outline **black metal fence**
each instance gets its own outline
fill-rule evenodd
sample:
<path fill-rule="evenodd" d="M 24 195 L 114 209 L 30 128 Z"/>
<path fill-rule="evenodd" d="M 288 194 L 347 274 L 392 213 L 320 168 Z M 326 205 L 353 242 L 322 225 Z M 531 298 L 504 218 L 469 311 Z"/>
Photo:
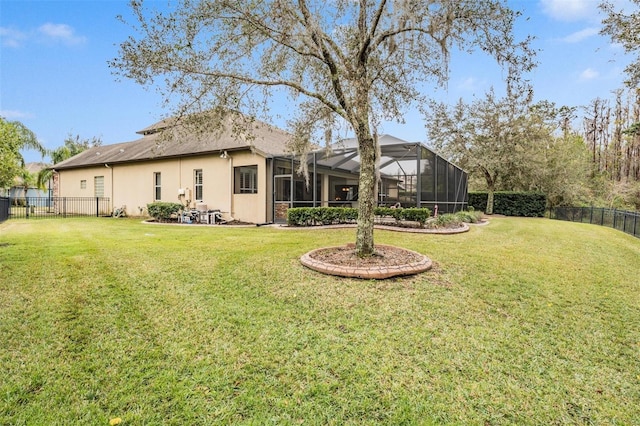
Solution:
<path fill-rule="evenodd" d="M 611 227 L 634 236 L 640 238 L 640 213 L 621 210 L 595 207 L 556 207 L 552 213 L 551 218 L 561 220 L 594 224 Z"/>
<path fill-rule="evenodd" d="M 4 222 L 5 221 L 9 218 L 9 213 L 10 201 L 8 197 L 0 197 L 0 223 Z"/>
<path fill-rule="evenodd" d="M 9 219 L 61 218 L 94 216 L 98 217 L 103 216 L 110 216 L 112 212 L 110 199 L 105 197 L 20 197 L 18 198 L 8 198 L 8 204 L 7 215 Z"/>

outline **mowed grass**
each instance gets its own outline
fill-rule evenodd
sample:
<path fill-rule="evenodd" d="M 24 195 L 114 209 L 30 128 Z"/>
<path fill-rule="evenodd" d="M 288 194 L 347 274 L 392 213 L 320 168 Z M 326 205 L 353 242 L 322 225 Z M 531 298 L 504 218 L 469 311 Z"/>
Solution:
<path fill-rule="evenodd" d="M 376 231 L 376 242 L 397 245 L 427 254 L 436 263 L 433 270 L 420 276 L 376 282 L 328 277 L 303 268 L 297 259 L 311 249 L 354 241 L 355 230 L 294 230 L 156 225 L 143 224 L 133 219 L 14 220 L 0 224 L 0 424 L 109 424 L 110 419 L 121 418 L 124 425 L 257 424 L 496 424 L 640 424 L 640 240 L 608 228 L 542 219 L 491 218 L 489 225 L 472 227 L 469 233 L 445 236 Z"/>

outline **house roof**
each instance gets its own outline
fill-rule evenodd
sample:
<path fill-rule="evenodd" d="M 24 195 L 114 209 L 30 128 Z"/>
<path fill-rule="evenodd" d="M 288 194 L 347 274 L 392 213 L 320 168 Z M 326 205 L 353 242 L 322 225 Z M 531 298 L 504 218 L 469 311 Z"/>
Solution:
<path fill-rule="evenodd" d="M 42 170 L 50 167 L 50 165 L 46 163 L 42 162 L 31 162 L 25 164 L 25 170 L 33 175 L 37 174 Z M 13 181 L 14 185 L 13 187 L 22 187 L 22 180 L 19 176 L 15 176 Z"/>
<path fill-rule="evenodd" d="M 53 166 L 57 170 L 76 168 L 106 164 L 112 164 L 201 155 L 238 150 L 249 149 L 265 157 L 284 155 L 288 152 L 287 143 L 291 137 L 289 133 L 263 122 L 242 117 L 242 132 L 237 131 L 238 121 L 233 121 L 233 117 L 227 117 L 216 130 L 205 130 L 204 125 L 198 129 L 192 125 L 177 123 L 176 119 L 165 119 L 137 132 L 144 137 L 133 141 L 93 147 Z M 238 113 L 235 118 L 241 117 Z"/>
<path fill-rule="evenodd" d="M 25 169 L 30 173 L 36 173 L 40 172 L 40 170 L 50 167 L 50 165 L 46 163 L 42 162 L 31 162 L 25 164 Z"/>

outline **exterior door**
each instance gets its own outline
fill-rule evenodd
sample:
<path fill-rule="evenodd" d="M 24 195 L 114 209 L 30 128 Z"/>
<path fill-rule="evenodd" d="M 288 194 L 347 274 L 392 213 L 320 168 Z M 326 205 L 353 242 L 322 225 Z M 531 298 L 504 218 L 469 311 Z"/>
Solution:
<path fill-rule="evenodd" d="M 285 223 L 287 219 L 287 210 L 292 207 L 292 189 L 293 179 L 292 175 L 276 175 L 274 178 L 274 221 L 277 223 Z"/>

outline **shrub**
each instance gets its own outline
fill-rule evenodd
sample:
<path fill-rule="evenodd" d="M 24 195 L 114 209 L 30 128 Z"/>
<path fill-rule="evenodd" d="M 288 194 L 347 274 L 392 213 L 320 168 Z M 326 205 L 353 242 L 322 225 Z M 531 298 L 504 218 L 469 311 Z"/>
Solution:
<path fill-rule="evenodd" d="M 358 216 L 358 210 L 354 208 L 328 207 L 304 207 L 302 208 L 290 208 L 287 212 L 287 224 L 290 226 L 308 226 L 337 224 L 352 223 L 356 221 Z M 431 213 L 429 209 L 423 208 L 404 208 L 395 209 L 383 207 L 377 207 L 374 212 L 375 216 L 382 217 L 388 216 L 394 218 L 397 222 L 404 220 L 418 222 L 423 227 Z"/>
<path fill-rule="evenodd" d="M 488 192 L 469 192 L 468 197 L 468 207 L 478 211 L 482 211 L 482 212 L 486 211 Z"/>
<path fill-rule="evenodd" d="M 182 204 L 178 203 L 164 202 L 155 202 L 147 204 L 147 210 L 150 216 L 157 220 L 161 222 L 168 221 L 170 220 L 172 215 L 176 214 L 183 208 Z"/>
<path fill-rule="evenodd" d="M 480 219 L 482 216 L 482 212 L 478 212 L 473 210 L 470 210 L 466 211 L 461 211 L 454 214 L 459 218 L 460 222 L 469 223 L 477 223 Z"/>
<path fill-rule="evenodd" d="M 456 214 L 448 213 L 438 215 L 434 220 L 429 222 L 429 227 L 436 228 L 443 228 L 461 226 L 462 221 Z"/>
<path fill-rule="evenodd" d="M 353 208 L 329 207 L 303 207 L 301 208 L 290 208 L 287 212 L 287 224 L 290 226 L 303 226 L 326 225 L 344 223 L 351 223 L 357 219 L 357 209 Z"/>
<path fill-rule="evenodd" d="M 403 219 L 403 210 L 405 209 L 400 208 L 378 207 L 374 211 L 374 215 L 378 217 L 390 217 L 394 218 L 398 222 Z"/>
<path fill-rule="evenodd" d="M 546 196 L 540 193 L 520 192 L 494 192 L 494 213 L 509 216 L 534 217 L 543 217 L 545 212 L 546 204 Z M 472 206 L 475 210 L 484 211 L 486 210 L 488 192 L 474 192 L 469 194 L 469 206 Z"/>
<path fill-rule="evenodd" d="M 418 222 L 423 227 L 427 221 L 431 213 L 429 209 L 425 208 L 407 208 L 405 209 L 397 209 L 402 211 L 401 215 L 404 220 Z"/>

